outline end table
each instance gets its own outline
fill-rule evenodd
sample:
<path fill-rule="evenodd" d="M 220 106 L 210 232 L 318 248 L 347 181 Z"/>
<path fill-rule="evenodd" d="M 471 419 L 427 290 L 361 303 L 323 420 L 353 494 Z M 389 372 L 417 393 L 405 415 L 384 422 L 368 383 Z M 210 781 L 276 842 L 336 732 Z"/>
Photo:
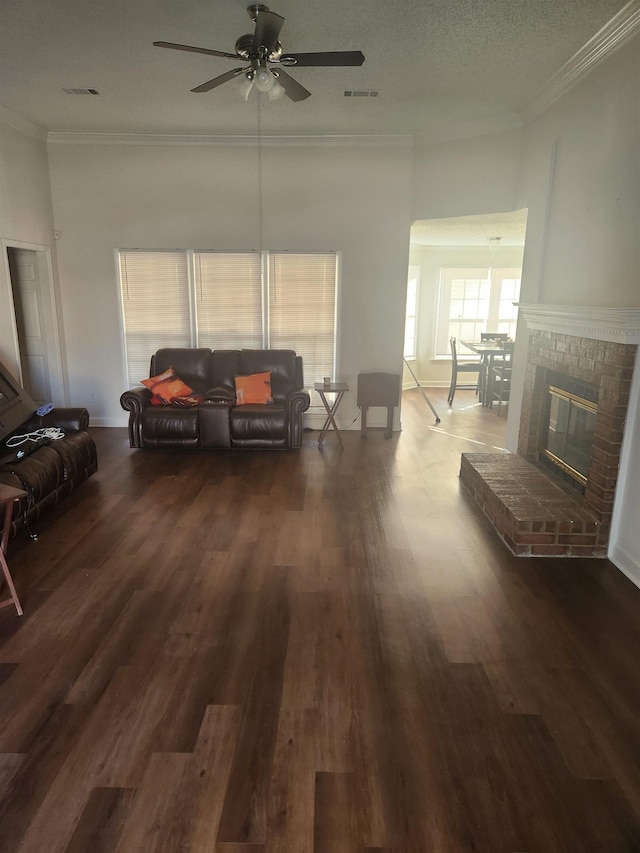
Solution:
<path fill-rule="evenodd" d="M 327 413 L 327 417 L 320 433 L 317 444 L 321 445 L 328 430 L 331 428 L 335 431 L 337 439 L 342 449 L 343 445 L 340 435 L 340 431 L 335 421 L 336 412 L 344 395 L 349 389 L 348 385 L 344 383 L 333 382 L 328 384 L 322 383 L 315 383 L 314 388 L 320 396 Z M 332 404 L 327 400 L 326 393 L 331 393 L 336 395 Z"/>

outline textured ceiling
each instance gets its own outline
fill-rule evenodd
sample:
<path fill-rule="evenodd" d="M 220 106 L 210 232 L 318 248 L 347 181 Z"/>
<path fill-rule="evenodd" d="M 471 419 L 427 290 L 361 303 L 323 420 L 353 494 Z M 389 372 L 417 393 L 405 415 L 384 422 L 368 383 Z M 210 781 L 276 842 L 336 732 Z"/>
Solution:
<path fill-rule="evenodd" d="M 429 220 L 415 222 L 411 229 L 411 244 L 416 245 L 441 247 L 445 246 L 468 247 L 479 246 L 488 248 L 509 247 L 523 247 L 525 242 L 527 210 L 503 213 Z"/>
<path fill-rule="evenodd" d="M 281 38 L 285 51 L 363 50 L 366 60 L 360 68 L 302 68 L 291 72 L 313 95 L 298 104 L 286 99 L 263 106 L 262 132 L 294 134 L 415 133 L 518 113 L 537 96 L 543 85 L 625 5 L 621 0 L 313 0 L 272 0 L 269 8 L 286 18 Z M 244 102 L 231 82 L 206 94 L 192 94 L 189 89 L 240 64 L 233 60 L 154 48 L 153 40 L 172 41 L 232 52 L 237 36 L 254 30 L 243 1 L 227 0 L 0 0 L 0 104 L 49 131 L 81 132 L 209 134 L 254 134 L 257 112 L 254 99 Z M 379 90 L 379 98 L 344 98 L 344 90 Z M 94 87 L 100 95 L 66 95 L 63 88 Z"/>

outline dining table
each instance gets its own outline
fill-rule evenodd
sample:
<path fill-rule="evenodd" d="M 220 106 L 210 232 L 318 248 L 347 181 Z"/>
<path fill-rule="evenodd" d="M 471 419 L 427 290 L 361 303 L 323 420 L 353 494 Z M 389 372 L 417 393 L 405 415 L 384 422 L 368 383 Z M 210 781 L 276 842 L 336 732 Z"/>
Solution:
<path fill-rule="evenodd" d="M 497 356 L 502 357 L 511 355 L 514 345 L 513 341 L 495 340 L 471 341 L 461 340 L 460 345 L 481 356 L 481 362 L 483 366 L 478 387 L 478 393 L 479 401 L 484 405 L 488 405 L 489 401 L 489 393 L 490 375 L 494 360 Z"/>

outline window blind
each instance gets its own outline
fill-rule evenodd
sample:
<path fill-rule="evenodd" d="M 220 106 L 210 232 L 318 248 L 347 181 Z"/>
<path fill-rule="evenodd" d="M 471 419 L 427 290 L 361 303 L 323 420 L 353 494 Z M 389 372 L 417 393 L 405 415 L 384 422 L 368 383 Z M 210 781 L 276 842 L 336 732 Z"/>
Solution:
<path fill-rule="evenodd" d="M 294 349 L 303 359 L 305 385 L 309 388 L 326 376 L 334 376 L 334 366 L 336 311 L 337 258 L 335 254 L 308 254 L 270 253 L 269 261 L 269 347 Z"/>
<path fill-rule="evenodd" d="M 119 258 L 127 368 L 129 387 L 133 387 L 148 376 L 151 355 L 160 347 L 191 347 L 191 317 L 189 297 L 187 258 L 183 251 L 146 251 L 128 250 L 119 252 Z"/>
<path fill-rule="evenodd" d="M 194 259 L 196 294 L 196 307 L 198 346 L 216 349 L 263 348 L 263 312 L 261 258 L 258 253 L 229 254 L 209 252 L 205 253 L 197 252 Z"/>

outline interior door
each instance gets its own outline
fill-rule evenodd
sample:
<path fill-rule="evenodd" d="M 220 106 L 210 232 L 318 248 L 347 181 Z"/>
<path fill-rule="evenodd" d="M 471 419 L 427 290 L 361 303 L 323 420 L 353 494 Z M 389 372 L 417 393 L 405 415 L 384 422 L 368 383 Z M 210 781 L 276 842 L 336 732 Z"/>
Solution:
<path fill-rule="evenodd" d="M 51 387 L 46 332 L 44 320 L 42 291 L 37 254 L 34 250 L 14 247 L 8 247 L 7 251 L 13 296 L 16 323 L 20 352 L 20 362 L 22 374 L 22 384 L 29 395 L 39 405 L 51 400 Z"/>

